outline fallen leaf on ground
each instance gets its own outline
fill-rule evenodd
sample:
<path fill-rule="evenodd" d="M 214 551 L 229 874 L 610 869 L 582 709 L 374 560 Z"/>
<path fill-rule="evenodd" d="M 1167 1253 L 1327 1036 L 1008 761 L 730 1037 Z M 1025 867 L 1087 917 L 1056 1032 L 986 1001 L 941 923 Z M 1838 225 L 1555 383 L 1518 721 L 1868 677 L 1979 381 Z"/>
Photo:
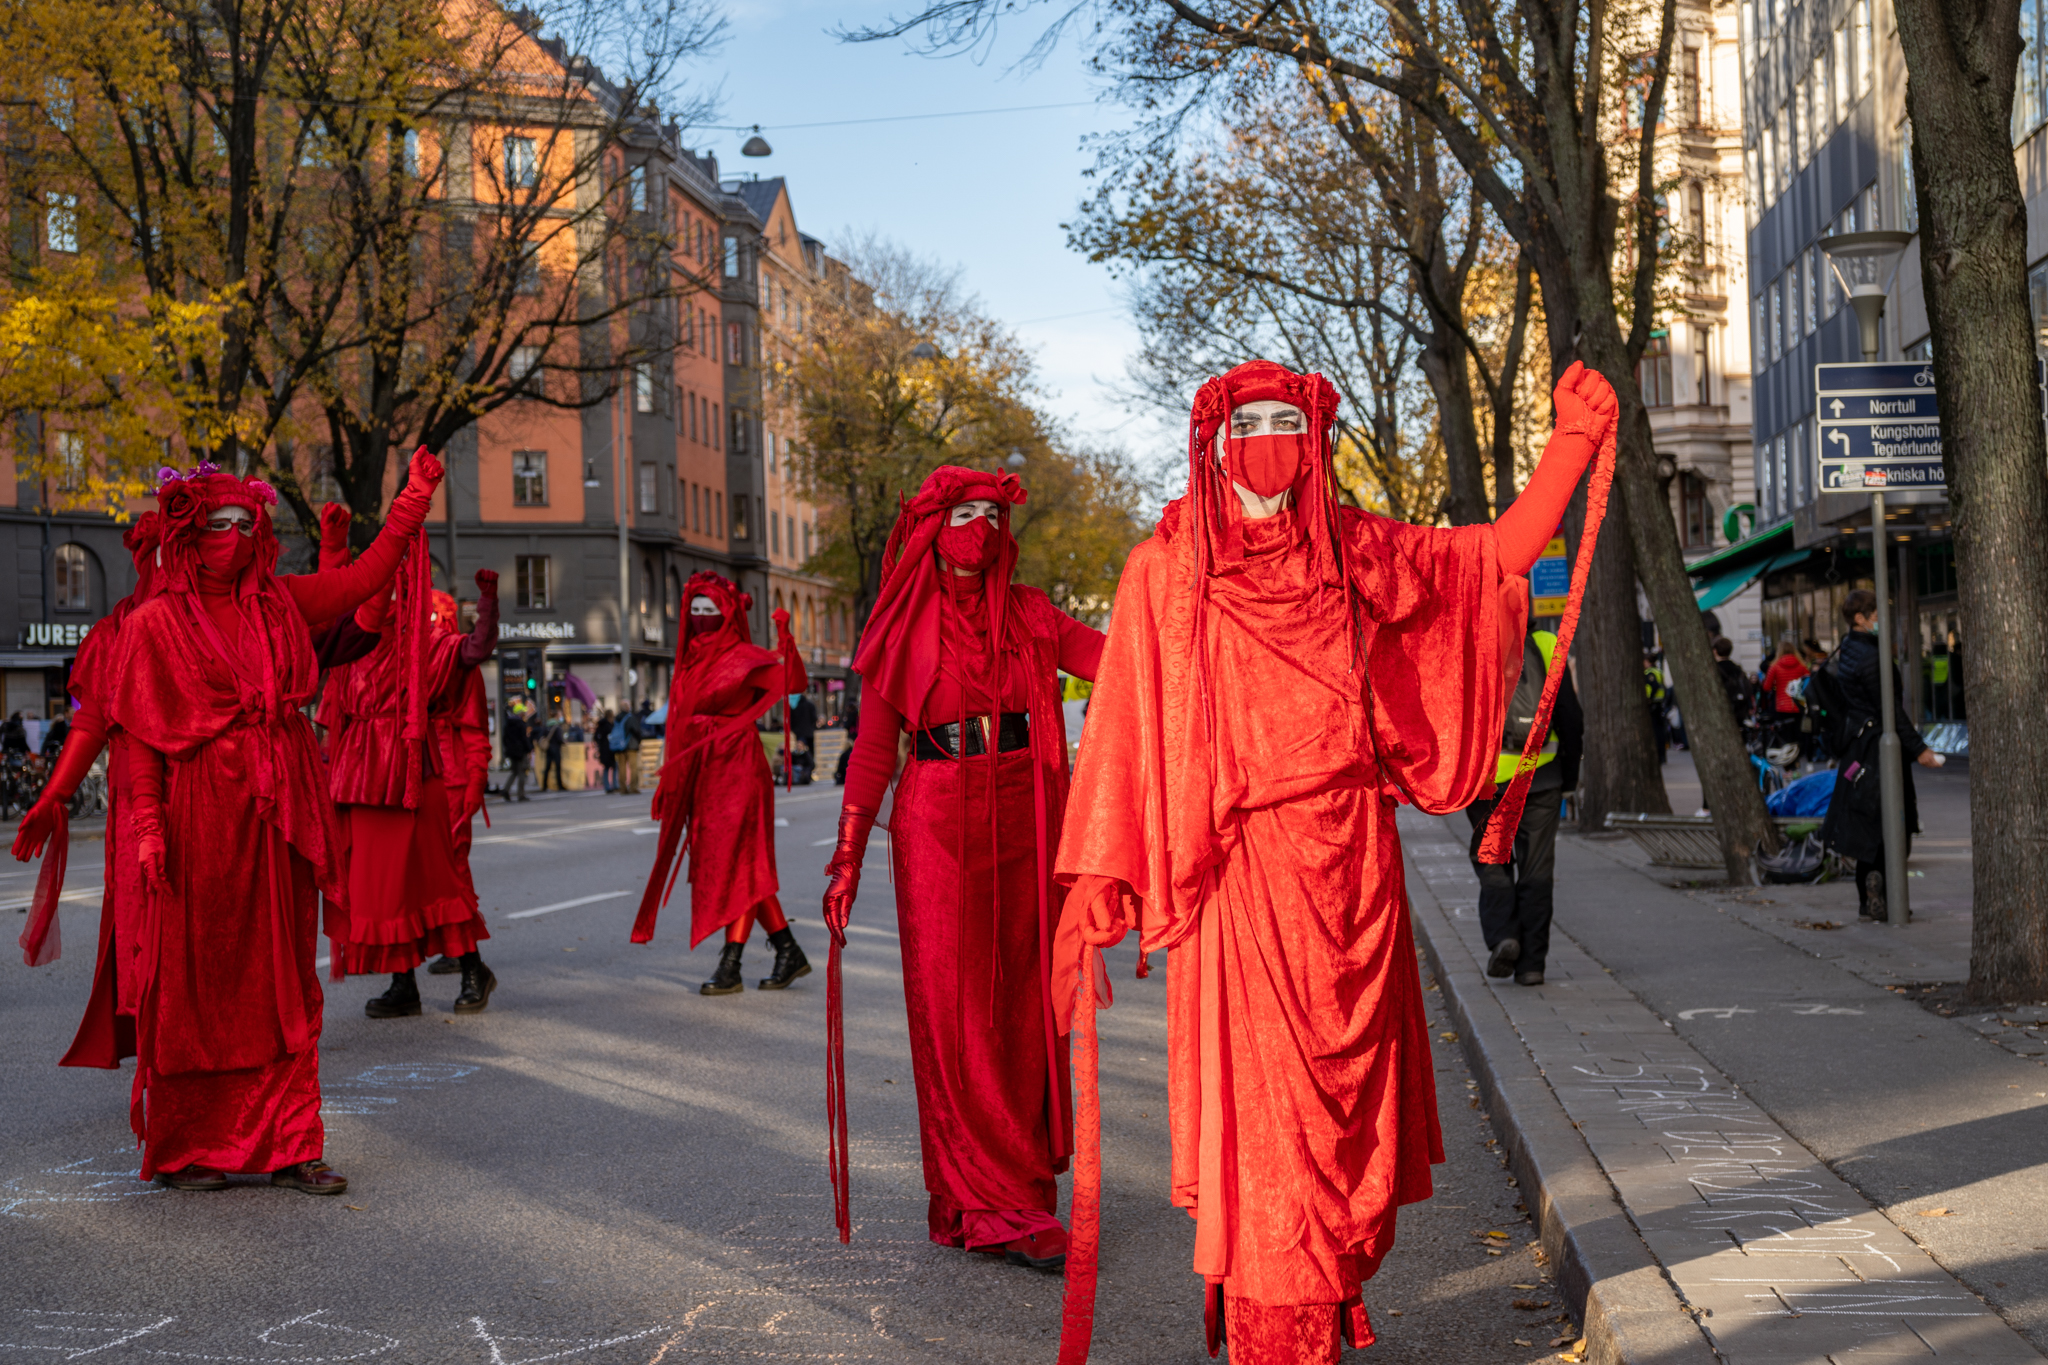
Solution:
<path fill-rule="evenodd" d="M 1799 928 L 1818 931 L 1836 930 L 1842 927 L 1841 923 L 1830 920 L 1820 920 L 1818 921 L 1795 921 L 1794 925 Z"/>
<path fill-rule="evenodd" d="M 1936 1207 L 1938 1208 L 1926 1209 L 1917 1211 L 1919 1217 L 1943 1217 L 1952 1216 L 1953 1211 L 1945 1207 Z"/>
<path fill-rule="evenodd" d="M 1568 1347 L 1572 1344 L 1573 1338 L 1566 1336 L 1560 1336 L 1551 1340 L 1548 1344 L 1550 1348 Z"/>
<path fill-rule="evenodd" d="M 1517 1283 L 1510 1287 L 1521 1290 L 1530 1290 L 1539 1288 L 1540 1286 L 1536 1284 L 1523 1284 Z"/>
<path fill-rule="evenodd" d="M 1512 1302 L 1511 1307 L 1518 1310 L 1527 1311 L 1539 1311 L 1551 1307 L 1551 1301 L 1539 1301 L 1528 1299 L 1517 1299 Z"/>
<path fill-rule="evenodd" d="M 355 1211 L 366 1211 L 364 1206 L 344 1205 L 344 1208 Z"/>
<path fill-rule="evenodd" d="M 1458 1041 L 1458 1033 L 1446 1031 L 1439 1034 L 1440 1038 L 1445 1041 L 1454 1043 Z"/>
<path fill-rule="evenodd" d="M 1517 1338 L 1513 1340 L 1513 1344 L 1526 1348 L 1535 1346 L 1533 1341 Z"/>

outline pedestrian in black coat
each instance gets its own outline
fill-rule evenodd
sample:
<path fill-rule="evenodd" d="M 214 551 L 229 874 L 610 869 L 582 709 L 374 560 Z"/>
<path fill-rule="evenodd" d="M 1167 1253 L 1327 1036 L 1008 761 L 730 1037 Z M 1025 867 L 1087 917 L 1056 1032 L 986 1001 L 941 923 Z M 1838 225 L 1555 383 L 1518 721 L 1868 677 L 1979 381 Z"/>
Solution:
<path fill-rule="evenodd" d="M 1844 698 L 1844 715 L 1833 738 L 1840 738 L 1836 781 L 1820 835 L 1824 844 L 1855 863 L 1860 916 L 1877 920 L 1886 914 L 1878 744 L 1881 732 L 1880 650 L 1875 633 L 1876 597 L 1865 589 L 1849 593 L 1842 609 L 1851 629 L 1837 652 L 1824 666 L 1832 672 Z M 1903 707 L 1904 687 L 1894 664 L 1895 726 L 1903 758 L 1927 767 L 1940 767 L 1944 760 L 1930 748 Z M 1911 835 L 1918 830 L 1916 791 L 1909 767 L 1903 773 L 1906 841 L 1909 855 Z"/>

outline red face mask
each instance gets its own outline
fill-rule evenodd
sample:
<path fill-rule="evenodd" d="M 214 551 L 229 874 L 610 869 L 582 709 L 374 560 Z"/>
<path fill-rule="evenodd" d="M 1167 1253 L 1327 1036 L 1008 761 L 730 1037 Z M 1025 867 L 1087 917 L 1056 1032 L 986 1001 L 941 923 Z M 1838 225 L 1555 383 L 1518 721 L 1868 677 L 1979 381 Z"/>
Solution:
<path fill-rule="evenodd" d="M 253 535 L 244 535 L 237 530 L 205 531 L 198 537 L 197 548 L 200 561 L 204 568 L 215 576 L 226 579 L 234 578 L 253 561 L 255 547 Z"/>
<path fill-rule="evenodd" d="M 724 624 L 722 615 L 700 615 L 692 614 L 688 618 L 687 635 L 691 638 L 715 632 Z"/>
<path fill-rule="evenodd" d="M 1263 498 L 1275 497 L 1291 488 L 1310 459 L 1309 437 L 1307 433 L 1289 433 L 1225 439 L 1225 466 L 1233 481 Z"/>
<path fill-rule="evenodd" d="M 996 563 L 1001 548 L 997 527 L 986 516 L 976 516 L 972 521 L 963 525 L 949 525 L 941 529 L 936 538 L 936 546 L 941 556 L 955 568 L 975 572 L 985 571 Z"/>

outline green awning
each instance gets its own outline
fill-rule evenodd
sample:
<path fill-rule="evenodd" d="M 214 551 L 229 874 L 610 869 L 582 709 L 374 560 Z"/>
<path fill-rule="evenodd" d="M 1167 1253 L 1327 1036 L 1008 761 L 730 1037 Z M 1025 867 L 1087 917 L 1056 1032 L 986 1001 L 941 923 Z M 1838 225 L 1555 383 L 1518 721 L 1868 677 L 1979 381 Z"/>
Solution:
<path fill-rule="evenodd" d="M 1776 569 L 1789 567 L 1807 560 L 1813 551 L 1795 548 L 1770 558 L 1754 560 L 1734 567 L 1723 567 L 1721 571 L 1706 578 L 1697 588 L 1697 600 L 1700 610 L 1707 611 L 1719 606 L 1758 578 Z"/>
<path fill-rule="evenodd" d="M 1717 552 L 1688 564 L 1687 571 L 1693 578 L 1717 579 L 1726 571 L 1754 561 L 1776 557 L 1792 549 L 1793 523 L 1788 519 Z"/>

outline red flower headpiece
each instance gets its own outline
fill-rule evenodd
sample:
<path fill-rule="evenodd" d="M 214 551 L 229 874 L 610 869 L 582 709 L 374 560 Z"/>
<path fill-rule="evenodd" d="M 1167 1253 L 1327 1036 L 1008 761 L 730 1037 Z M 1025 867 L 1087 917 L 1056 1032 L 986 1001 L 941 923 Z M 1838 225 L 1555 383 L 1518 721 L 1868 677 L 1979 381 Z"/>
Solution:
<path fill-rule="evenodd" d="M 232 505 L 248 508 L 254 516 L 256 544 L 255 564 L 261 578 L 274 573 L 279 547 L 269 510 L 279 500 L 275 489 L 263 480 L 224 474 L 212 463 L 202 463 L 186 474 L 167 466 L 158 470 L 158 523 L 165 571 L 174 583 L 184 579 L 190 567 L 192 545 L 215 510 Z"/>

